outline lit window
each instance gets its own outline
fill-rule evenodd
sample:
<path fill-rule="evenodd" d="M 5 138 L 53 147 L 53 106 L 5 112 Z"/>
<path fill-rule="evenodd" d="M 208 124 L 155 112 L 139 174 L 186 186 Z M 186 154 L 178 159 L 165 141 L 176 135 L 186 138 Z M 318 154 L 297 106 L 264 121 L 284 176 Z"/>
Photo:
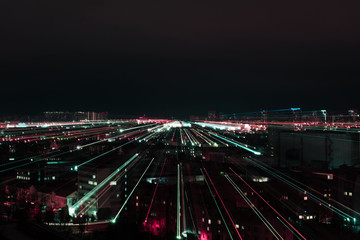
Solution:
<path fill-rule="evenodd" d="M 348 194 L 348 192 L 344 192 L 344 195 L 347 196 Z"/>
<path fill-rule="evenodd" d="M 211 224 L 211 219 L 208 219 L 208 224 Z"/>
<path fill-rule="evenodd" d="M 351 196 L 352 196 L 352 192 L 349 192 L 348 195 Z"/>
<path fill-rule="evenodd" d="M 308 200 L 308 197 L 306 196 L 304 196 L 304 200 Z"/>
<path fill-rule="evenodd" d="M 94 180 L 96 177 L 96 175 L 95 175 L 92 176 Z"/>

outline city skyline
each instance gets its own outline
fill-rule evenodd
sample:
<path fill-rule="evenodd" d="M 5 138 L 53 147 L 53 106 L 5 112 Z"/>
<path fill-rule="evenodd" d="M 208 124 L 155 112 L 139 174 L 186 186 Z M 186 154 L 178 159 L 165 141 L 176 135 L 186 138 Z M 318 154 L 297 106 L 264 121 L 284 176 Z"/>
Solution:
<path fill-rule="evenodd" d="M 360 239 L 360 33 L 359 0 L 270 1 L 266 0 L 241 1 L 237 0 L 157 1 L 136 0 L 132 1 L 88 1 L 11 0 L 0 3 L 0 239 L 5 240 L 147 240 L 309 240 L 313 239 L 342 240 Z"/>
<path fill-rule="evenodd" d="M 111 120 L 101 119 L 66 121 L 64 112 L 47 112 L 49 118 L 58 117 L 64 121 L 19 122 L 0 124 L 0 236 L 7 238 L 12 237 L 14 231 L 24 239 L 32 238 L 35 232 L 42 230 L 42 237 L 37 239 L 114 239 L 120 234 L 125 239 L 194 240 L 231 239 L 301 239 L 326 238 L 330 240 L 358 238 L 360 233 L 359 216 L 360 180 L 359 114 L 351 110 L 347 115 L 330 116 L 323 110 L 302 116 L 299 107 L 274 111 L 232 114 L 231 119 L 216 120 L 215 111 L 209 111 L 207 119 L 187 122 L 177 120 L 144 118 Z M 76 117 L 105 117 L 94 113 L 78 112 Z M 21 226 L 20 230 L 12 230 L 12 226 Z"/>

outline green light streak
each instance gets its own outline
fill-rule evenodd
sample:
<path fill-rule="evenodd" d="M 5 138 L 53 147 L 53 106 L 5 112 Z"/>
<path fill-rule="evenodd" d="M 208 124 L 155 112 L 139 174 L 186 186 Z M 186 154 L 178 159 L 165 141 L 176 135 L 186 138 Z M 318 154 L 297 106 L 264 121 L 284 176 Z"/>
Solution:
<path fill-rule="evenodd" d="M 181 229 L 180 222 L 180 211 L 181 207 L 180 202 L 180 166 L 178 163 L 177 168 L 177 233 L 176 237 L 177 239 L 181 239 L 181 235 L 180 233 Z"/>
<path fill-rule="evenodd" d="M 32 164 L 38 162 L 43 161 L 48 158 L 59 156 L 67 153 L 71 151 L 66 151 L 68 152 L 63 152 L 58 154 L 45 157 L 41 159 L 31 161 L 31 162 L 26 163 L 16 166 L 2 170 L 0 170 L 0 172 L 4 172 L 15 169 L 21 167 Z M 19 160 L 15 162 L 14 163 L 20 162 L 18 161 L 22 161 L 24 160 Z"/>
<path fill-rule="evenodd" d="M 132 140 L 128 142 L 117 147 L 110 150 L 95 157 L 87 161 L 82 163 L 77 166 L 76 167 L 78 168 L 88 163 L 101 157 L 102 156 L 103 156 L 120 148 L 136 140 Z"/>
<path fill-rule="evenodd" d="M 136 184 L 133 189 L 130 193 L 128 197 L 126 199 L 122 206 L 116 215 L 111 221 L 113 223 L 117 222 L 116 221 L 116 220 L 122 211 L 128 201 L 138 185 L 147 171 L 154 160 L 154 158 L 153 158 L 145 170 Z"/>
<path fill-rule="evenodd" d="M 75 212 L 81 205 L 83 203 L 86 201 L 93 195 L 102 187 L 108 182 L 117 174 L 134 160 L 139 154 L 140 153 L 137 153 L 127 161 L 121 166 L 112 173 L 99 184 L 97 185 L 83 197 L 71 207 L 69 209 L 69 213 L 71 216 L 75 215 Z"/>
<path fill-rule="evenodd" d="M 275 177 L 284 182 L 293 188 L 301 192 L 306 192 L 307 197 L 308 196 L 315 201 L 322 204 L 322 206 L 323 206 L 333 211 L 339 215 L 344 218 L 349 218 L 347 217 L 353 218 L 353 217 L 337 208 L 333 206 L 331 208 L 331 204 L 323 200 L 311 193 L 293 183 L 279 175 L 269 170 L 265 167 L 254 161 L 248 158 L 243 158 L 245 159 L 262 169 L 267 172 L 271 175 Z"/>
<path fill-rule="evenodd" d="M 195 129 L 190 129 L 193 131 L 198 134 L 198 136 L 204 140 L 205 142 L 211 146 L 213 145 L 213 142 L 212 144 L 210 139 L 209 139 L 201 133 Z"/>
<path fill-rule="evenodd" d="M 55 165 L 59 164 L 68 163 L 68 161 L 53 161 L 51 162 L 47 162 L 48 165 Z"/>
<path fill-rule="evenodd" d="M 181 180 L 181 185 L 182 201 L 182 209 L 183 215 L 182 213 L 183 223 L 183 233 L 182 233 L 185 238 L 186 236 L 186 225 L 185 208 L 184 191 L 184 182 L 183 178 L 182 165 L 180 166 Z"/>
<path fill-rule="evenodd" d="M 220 209 L 216 200 L 214 197 L 214 196 L 213 192 L 212 192 L 208 182 L 206 179 L 206 178 L 202 170 L 200 169 L 201 172 L 204 177 L 205 182 L 207 185 L 213 199 L 217 208 L 222 219 L 228 232 L 230 238 L 233 240 L 233 238 L 231 234 L 227 224 Z"/>
<path fill-rule="evenodd" d="M 54 151 L 53 151 L 49 153 L 44 153 L 39 155 L 33 156 L 32 156 L 18 160 L 14 162 L 2 164 L 2 166 L 6 166 L 12 164 L 14 164 L 24 161 L 31 159 L 35 159 L 41 156 L 42 156 L 53 153 L 58 152 L 61 150 L 56 150 Z M 46 158 L 50 158 L 54 156 L 47 156 L 49 157 L 44 157 Z"/>
<path fill-rule="evenodd" d="M 243 146 L 243 145 L 233 141 L 221 136 L 215 134 L 211 132 L 208 132 L 212 135 L 216 137 L 220 138 L 237 146 L 253 153 L 256 155 L 261 155 L 261 152 L 257 151 L 254 150 L 245 146 Z"/>
<path fill-rule="evenodd" d="M 301 240 L 301 239 L 298 235 L 297 237 L 297 233 L 296 235 L 293 230 L 290 228 L 289 227 L 289 226 L 282 221 L 279 217 L 276 218 L 290 231 L 293 235 L 294 236 L 298 239 Z"/>
<path fill-rule="evenodd" d="M 233 181 L 228 175 L 225 175 L 225 177 L 229 182 L 235 189 L 245 201 L 254 212 L 269 230 L 274 236 L 277 239 L 283 239 L 279 233 L 276 230 L 267 220 L 255 206 L 250 200 L 243 192 Z"/>

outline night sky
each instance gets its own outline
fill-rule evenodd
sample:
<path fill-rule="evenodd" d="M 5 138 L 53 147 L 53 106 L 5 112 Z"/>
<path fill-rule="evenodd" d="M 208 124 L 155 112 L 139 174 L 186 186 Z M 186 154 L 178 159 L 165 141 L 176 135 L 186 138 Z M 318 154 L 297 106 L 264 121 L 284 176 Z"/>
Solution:
<path fill-rule="evenodd" d="M 239 0 L 233 1 L 194 0 L 190 1 L 106 0 L 44 1 L 11 0 L 0 2 L 0 66 L 1 114 L 25 113 L 33 114 L 48 110 L 89 111 L 104 111 L 133 115 L 140 115 L 187 117 L 193 114 L 206 116 L 208 109 L 227 113 L 298 107 L 308 110 L 324 109 L 337 110 L 359 109 L 360 69 L 360 1 L 322 0 L 300 1 Z"/>

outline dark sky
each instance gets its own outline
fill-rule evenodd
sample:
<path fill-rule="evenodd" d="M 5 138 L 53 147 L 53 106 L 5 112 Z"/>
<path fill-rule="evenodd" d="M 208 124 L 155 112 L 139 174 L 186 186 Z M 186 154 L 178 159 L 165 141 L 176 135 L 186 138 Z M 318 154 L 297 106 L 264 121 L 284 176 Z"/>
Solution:
<path fill-rule="evenodd" d="M 205 115 L 209 109 L 228 113 L 292 107 L 301 107 L 306 110 L 319 109 L 338 110 L 359 109 L 360 69 L 360 2 L 339 0 L 283 1 L 256 0 L 246 1 L 194 0 L 190 1 L 108 0 L 44 1 L 13 0 L 0 2 L 0 91 L 2 100 L 0 104 L 1 113 L 35 113 L 47 110 L 82 110 L 105 111 L 127 114 L 141 114 L 182 117 L 192 114 Z"/>

